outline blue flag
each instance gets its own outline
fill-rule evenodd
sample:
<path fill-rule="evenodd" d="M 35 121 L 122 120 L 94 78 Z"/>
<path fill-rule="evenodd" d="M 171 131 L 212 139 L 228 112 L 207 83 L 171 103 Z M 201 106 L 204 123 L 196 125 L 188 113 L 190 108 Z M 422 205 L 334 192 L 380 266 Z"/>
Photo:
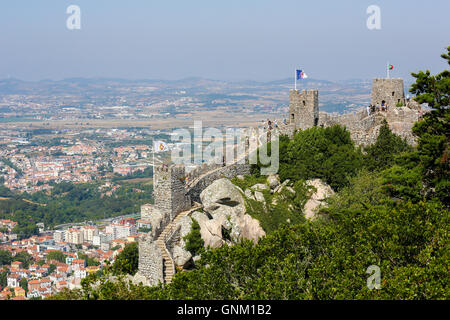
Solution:
<path fill-rule="evenodd" d="M 297 80 L 304 79 L 306 79 L 308 76 L 302 71 L 304 70 L 296 70 L 296 72 Z"/>

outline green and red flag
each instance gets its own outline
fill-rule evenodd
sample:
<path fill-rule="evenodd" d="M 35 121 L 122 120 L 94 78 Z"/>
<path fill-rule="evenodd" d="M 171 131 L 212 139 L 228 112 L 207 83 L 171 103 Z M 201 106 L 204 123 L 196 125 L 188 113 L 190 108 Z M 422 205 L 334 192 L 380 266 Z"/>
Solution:
<path fill-rule="evenodd" d="M 394 66 L 390 64 L 388 66 L 388 70 L 393 70 L 394 68 Z"/>

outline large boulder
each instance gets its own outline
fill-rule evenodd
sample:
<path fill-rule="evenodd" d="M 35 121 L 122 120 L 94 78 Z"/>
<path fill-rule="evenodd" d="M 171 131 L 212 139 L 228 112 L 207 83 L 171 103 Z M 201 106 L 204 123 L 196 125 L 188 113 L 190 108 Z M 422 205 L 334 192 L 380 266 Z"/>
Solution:
<path fill-rule="evenodd" d="M 240 238 L 243 239 L 248 239 L 253 241 L 256 243 L 259 239 L 260 238 L 266 235 L 264 231 L 260 225 L 259 221 L 253 218 L 250 215 L 246 214 L 238 218 L 239 219 L 239 223 L 241 230 Z"/>
<path fill-rule="evenodd" d="M 200 224 L 203 222 L 208 221 L 209 219 L 207 215 L 204 212 L 196 211 L 191 214 L 191 218 L 195 220 Z"/>
<path fill-rule="evenodd" d="M 222 222 L 217 219 L 212 219 L 207 221 L 200 224 L 200 230 L 201 236 L 204 242 L 204 247 L 206 248 L 210 247 L 211 248 L 218 248 L 222 246 L 225 242 L 222 237 Z"/>
<path fill-rule="evenodd" d="M 215 181 L 199 195 L 205 210 L 213 218 L 208 221 L 206 215 L 198 213 L 194 213 L 191 217 L 199 222 L 201 235 L 206 247 L 216 248 L 221 246 L 225 243 L 235 243 L 243 238 L 250 239 L 255 241 L 265 234 L 258 221 L 246 213 L 244 198 L 241 191 L 227 179 L 220 179 Z M 230 239 L 224 239 L 222 231 L 224 229 L 229 231 Z M 245 193 L 251 196 L 251 191 L 247 189 Z"/>
<path fill-rule="evenodd" d="M 234 214 L 239 215 L 245 213 L 245 208 L 243 196 L 237 187 L 229 180 L 224 178 L 215 181 L 204 190 L 201 192 L 200 197 L 205 211 L 212 215 L 214 217 L 217 213 Z"/>
<path fill-rule="evenodd" d="M 134 285 L 138 285 L 141 284 L 145 286 L 150 286 L 152 285 L 145 275 L 144 275 L 139 271 L 130 279 Z"/>
<path fill-rule="evenodd" d="M 187 216 L 184 216 L 178 221 L 176 225 L 177 229 L 179 226 L 180 247 L 183 248 L 185 247 L 185 243 L 184 238 L 185 237 L 191 232 L 192 224 L 193 223 L 191 218 Z"/>
<path fill-rule="evenodd" d="M 245 194 L 246 198 L 250 199 L 255 200 L 255 198 L 252 191 L 249 189 L 245 189 L 244 196 Z"/>
<path fill-rule="evenodd" d="M 309 180 L 305 183 L 309 186 L 315 187 L 310 199 L 306 203 L 304 209 L 305 217 L 308 219 L 313 219 L 316 217 L 315 213 L 318 207 L 324 204 L 324 200 L 334 194 L 334 192 L 329 185 L 323 182 L 319 179 L 315 179 L 313 180 Z"/>
<path fill-rule="evenodd" d="M 177 246 L 174 246 L 172 254 L 175 265 L 184 268 L 189 264 L 192 257 L 192 254 L 188 251 L 184 249 L 180 246 L 176 245 Z"/>

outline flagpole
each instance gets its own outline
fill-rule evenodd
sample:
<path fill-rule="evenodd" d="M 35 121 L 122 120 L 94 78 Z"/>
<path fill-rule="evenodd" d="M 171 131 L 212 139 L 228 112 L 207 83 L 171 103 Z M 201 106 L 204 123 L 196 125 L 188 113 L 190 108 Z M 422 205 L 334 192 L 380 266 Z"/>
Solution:
<path fill-rule="evenodd" d="M 155 144 L 153 139 L 153 144 L 152 148 L 153 152 L 153 192 L 155 189 Z"/>
<path fill-rule="evenodd" d="M 294 77 L 295 87 L 295 91 L 297 91 L 297 69 L 295 69 Z"/>
<path fill-rule="evenodd" d="M 387 64 L 387 78 L 389 79 L 390 78 L 389 67 L 389 61 Z"/>

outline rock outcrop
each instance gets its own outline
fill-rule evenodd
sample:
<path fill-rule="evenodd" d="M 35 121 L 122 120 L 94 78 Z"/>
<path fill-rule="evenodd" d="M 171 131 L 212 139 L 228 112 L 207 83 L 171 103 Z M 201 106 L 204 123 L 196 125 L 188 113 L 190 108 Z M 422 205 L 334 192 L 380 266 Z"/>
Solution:
<path fill-rule="evenodd" d="M 334 194 L 334 192 L 329 185 L 323 182 L 319 179 L 315 179 L 311 180 L 307 180 L 306 184 L 314 188 L 314 190 L 310 198 L 306 203 L 304 207 L 304 214 L 307 219 L 314 219 L 316 216 L 315 211 L 316 213 L 317 208 L 324 204 L 324 200 Z"/>
<path fill-rule="evenodd" d="M 246 214 L 246 211 L 242 192 L 239 188 L 232 184 L 230 180 L 223 178 L 214 182 L 203 191 L 200 196 L 204 209 L 212 218 L 207 220 L 207 214 L 196 214 L 195 218 L 198 222 L 200 226 L 200 232 L 206 247 L 216 248 L 221 246 L 226 243 L 233 244 L 243 238 L 253 240 L 255 242 L 266 234 L 260 225 L 259 221 Z M 229 238 L 225 237 L 222 230 L 226 230 Z"/>

